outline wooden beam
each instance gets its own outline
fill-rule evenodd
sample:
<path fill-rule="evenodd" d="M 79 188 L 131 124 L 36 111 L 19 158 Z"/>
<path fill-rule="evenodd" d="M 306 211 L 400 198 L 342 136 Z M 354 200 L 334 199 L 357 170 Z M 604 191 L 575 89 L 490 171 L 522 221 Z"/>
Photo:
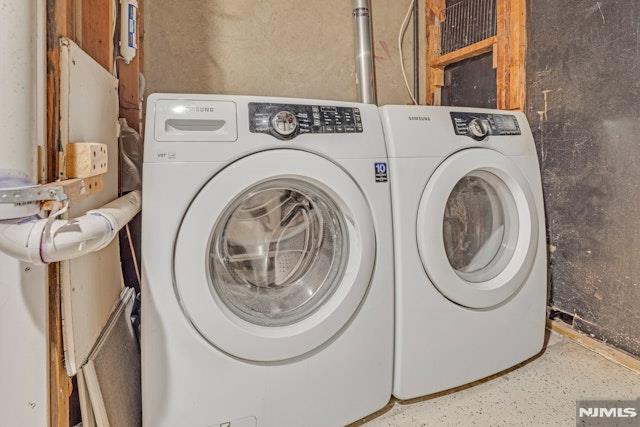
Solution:
<path fill-rule="evenodd" d="M 101 191 L 104 188 L 102 175 L 85 178 L 75 178 L 46 184 L 42 187 L 62 187 L 70 203 L 79 201 L 91 195 Z M 45 211 L 51 211 L 55 208 L 60 208 L 63 202 L 51 201 L 45 201 L 40 208 Z"/>
<path fill-rule="evenodd" d="M 67 178 L 85 178 L 105 174 L 108 169 L 108 150 L 106 144 L 87 142 L 79 142 L 75 143 L 70 143 L 66 145 L 65 154 L 65 170 Z"/>
<path fill-rule="evenodd" d="M 497 108 L 507 110 L 524 110 L 525 106 L 526 86 L 526 49 L 527 45 L 526 34 L 526 0 L 497 0 L 496 7 L 497 24 L 496 47 L 496 72 L 497 94 Z"/>
<path fill-rule="evenodd" d="M 72 0 L 47 0 L 47 156 L 46 160 L 48 181 L 55 181 L 58 177 L 58 163 L 60 136 L 60 130 L 59 126 L 60 118 L 60 54 L 59 39 L 64 36 L 74 38 L 74 9 Z"/>
<path fill-rule="evenodd" d="M 113 0 L 81 0 L 81 9 L 82 13 L 81 28 L 81 39 L 79 44 L 83 50 L 110 72 L 113 72 L 114 60 L 114 32 L 115 6 Z"/>
<path fill-rule="evenodd" d="M 60 172 L 59 164 L 60 152 L 60 52 L 59 39 L 63 36 L 74 38 L 75 21 L 73 0 L 47 0 L 47 126 L 46 161 L 47 181 L 51 182 L 56 180 Z M 71 379 L 67 375 L 64 365 L 64 355 L 62 330 L 60 265 L 55 263 L 48 266 L 48 325 L 49 369 L 49 426 L 54 427 L 69 427 L 69 399 L 72 389 Z"/>
<path fill-rule="evenodd" d="M 439 56 L 433 59 L 432 66 L 437 67 L 443 67 L 450 64 L 474 57 L 492 51 L 493 47 L 496 42 L 496 37 L 494 36 L 456 50 L 447 54 Z"/>
<path fill-rule="evenodd" d="M 137 53 L 133 60 L 128 65 L 122 60 L 118 61 L 119 92 L 120 100 L 120 116 L 126 119 L 129 126 L 141 133 L 142 128 L 141 124 L 142 116 L 142 98 L 140 95 L 140 89 L 139 76 L 142 71 L 143 45 L 143 37 L 144 29 L 143 24 L 144 4 L 144 0 L 138 0 L 137 23 L 137 44 L 138 48 Z"/>
<path fill-rule="evenodd" d="M 621 365 L 637 373 L 640 373 L 640 360 L 626 353 L 612 347 L 606 344 L 576 330 L 566 323 L 555 320 L 549 320 L 547 323 L 547 329 L 557 333 L 566 337 L 584 347 L 600 355 L 613 362 Z"/>
<path fill-rule="evenodd" d="M 441 88 L 444 84 L 444 68 L 436 64 L 436 60 L 440 57 L 441 45 L 441 36 L 440 25 L 444 20 L 444 14 L 446 6 L 445 0 L 426 0 L 426 4 L 425 9 L 426 17 L 425 21 L 427 26 L 427 49 L 426 56 L 427 68 L 426 66 L 427 74 L 426 79 L 427 83 L 426 94 L 426 103 L 430 105 L 440 105 Z"/>

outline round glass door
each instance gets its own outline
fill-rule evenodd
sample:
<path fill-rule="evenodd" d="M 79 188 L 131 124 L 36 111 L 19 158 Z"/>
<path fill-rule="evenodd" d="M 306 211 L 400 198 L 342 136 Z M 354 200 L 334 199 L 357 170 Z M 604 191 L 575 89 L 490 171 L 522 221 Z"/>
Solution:
<path fill-rule="evenodd" d="M 287 360 L 308 353 L 335 336 L 355 314 L 364 298 L 373 276 L 376 256 L 376 235 L 371 208 L 358 183 L 339 166 L 321 156 L 295 149 L 278 149 L 254 153 L 225 166 L 209 179 L 191 201 L 176 234 L 173 264 L 175 293 L 186 319 L 208 343 L 226 353 L 245 360 L 266 362 Z"/>
<path fill-rule="evenodd" d="M 448 261 L 458 276 L 471 283 L 480 283 L 496 277 L 505 267 L 512 257 L 518 234 L 518 221 L 515 201 L 506 184 L 495 175 L 484 171 L 473 171 L 458 181 L 450 194 L 445 207 L 443 223 L 443 240 Z"/>
<path fill-rule="evenodd" d="M 526 178 L 512 160 L 498 152 L 489 149 L 477 148 L 460 151 L 452 155 L 437 168 L 429 179 L 420 202 L 417 221 L 417 242 L 421 261 L 432 285 L 436 287 L 444 297 L 465 307 L 483 309 L 495 306 L 508 299 L 518 291 L 526 280 L 534 261 L 539 236 L 536 204 Z"/>
<path fill-rule="evenodd" d="M 263 182 L 248 189 L 231 203 L 223 213 L 214 230 L 211 239 L 209 267 L 213 289 L 232 312 L 251 323 L 267 326 L 278 326 L 294 323 L 314 312 L 333 291 L 342 278 L 348 255 L 348 235 L 344 217 L 332 199 L 321 189 L 301 180 L 284 178 Z"/>

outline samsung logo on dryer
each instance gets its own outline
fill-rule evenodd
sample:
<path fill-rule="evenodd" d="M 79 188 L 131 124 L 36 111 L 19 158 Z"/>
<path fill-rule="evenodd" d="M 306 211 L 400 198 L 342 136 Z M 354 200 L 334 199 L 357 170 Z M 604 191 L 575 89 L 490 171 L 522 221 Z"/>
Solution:
<path fill-rule="evenodd" d="M 412 121 L 431 121 L 431 117 L 427 116 L 409 116 L 409 120 Z"/>

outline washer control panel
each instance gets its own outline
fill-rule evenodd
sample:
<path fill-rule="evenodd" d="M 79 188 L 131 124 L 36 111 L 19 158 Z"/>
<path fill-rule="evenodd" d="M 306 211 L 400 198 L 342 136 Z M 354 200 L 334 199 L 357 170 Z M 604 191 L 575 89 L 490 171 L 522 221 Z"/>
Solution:
<path fill-rule="evenodd" d="M 456 135 L 465 135 L 477 140 L 482 140 L 490 135 L 504 136 L 511 135 L 520 135 L 521 131 L 517 119 L 514 115 L 505 114 L 483 113 L 457 112 L 450 113 Z"/>
<path fill-rule="evenodd" d="M 251 133 L 266 133 L 282 140 L 287 140 L 301 134 L 334 133 L 363 133 L 363 126 L 359 108 L 318 105 L 279 104 L 267 103 L 249 103 L 249 125 Z"/>

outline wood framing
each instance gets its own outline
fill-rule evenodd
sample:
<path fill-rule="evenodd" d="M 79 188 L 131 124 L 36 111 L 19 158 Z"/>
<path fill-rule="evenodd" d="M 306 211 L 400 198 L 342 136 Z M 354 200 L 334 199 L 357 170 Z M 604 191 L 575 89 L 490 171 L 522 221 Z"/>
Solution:
<path fill-rule="evenodd" d="M 144 0 L 138 0 L 137 25 L 137 53 L 133 60 L 127 65 L 123 60 L 118 60 L 119 93 L 120 95 L 120 116 L 126 119 L 129 126 L 142 134 L 142 98 L 140 92 L 140 74 L 143 70 L 143 46 L 144 24 L 143 20 L 144 10 Z"/>
<path fill-rule="evenodd" d="M 46 184 L 42 187 L 52 186 L 50 187 L 62 187 L 69 201 L 73 203 L 81 200 L 93 194 L 100 192 L 103 188 L 103 180 L 102 176 L 92 176 L 94 177 L 82 178 L 75 178 Z M 61 202 L 51 201 L 45 201 L 42 205 L 42 209 L 46 211 L 51 211 L 55 208 L 58 207 Z"/>
<path fill-rule="evenodd" d="M 497 40 L 495 53 L 496 57 L 497 108 L 508 110 L 524 110 L 526 91 L 526 0 L 496 0 L 497 20 L 496 36 Z"/>
<path fill-rule="evenodd" d="M 60 69 L 59 65 L 60 55 L 59 38 L 63 36 L 73 37 L 75 25 L 74 18 L 74 6 L 72 0 L 47 0 L 47 131 L 46 174 L 48 183 L 57 180 L 61 171 L 59 147 L 60 139 Z M 64 355 L 62 335 L 60 264 L 56 263 L 50 265 L 48 269 L 49 288 L 48 293 L 48 326 L 49 348 L 49 426 L 54 427 L 69 427 L 69 399 L 72 390 L 71 379 L 67 376 L 64 364 Z"/>
<path fill-rule="evenodd" d="M 47 0 L 47 138 L 46 151 L 39 157 L 39 167 L 42 177 L 41 181 L 64 187 L 66 192 L 73 201 L 83 200 L 89 195 L 99 193 L 103 187 L 102 176 L 97 176 L 81 179 L 63 180 L 65 175 L 65 165 L 61 124 L 61 49 L 60 40 L 64 37 L 78 42 L 87 53 L 107 70 L 112 73 L 115 58 L 114 45 L 115 12 L 116 2 L 109 0 Z M 72 382 L 65 369 L 63 338 L 61 271 L 60 262 L 49 266 L 48 316 L 49 358 L 49 425 L 53 427 L 69 427 L 70 404 L 69 400 L 72 390 Z"/>
<path fill-rule="evenodd" d="M 65 158 L 66 175 L 70 178 L 85 178 L 105 174 L 108 169 L 108 150 L 106 144 L 86 142 L 67 143 Z"/>
<path fill-rule="evenodd" d="M 444 84 L 444 66 L 437 65 L 437 60 L 440 56 L 441 46 L 441 36 L 440 25 L 444 20 L 444 13 L 446 4 L 445 0 L 426 0 L 426 4 L 425 11 L 426 15 L 425 20 L 427 27 L 426 62 L 427 60 L 426 73 L 427 73 L 426 80 L 427 84 L 426 91 L 426 103 L 430 105 L 440 105 L 441 93 L 441 88 Z"/>
<path fill-rule="evenodd" d="M 526 91 L 526 0 L 496 0 L 496 35 L 444 55 L 440 55 L 441 34 L 440 25 L 445 20 L 446 6 L 446 0 L 426 0 L 427 48 L 427 77 L 426 103 L 432 105 L 441 105 L 441 89 L 444 84 L 444 68 L 448 65 L 489 52 L 493 52 L 493 62 L 496 69 L 497 103 L 497 108 L 508 110 L 524 110 Z"/>
<path fill-rule="evenodd" d="M 81 10 L 82 16 L 80 28 L 81 28 L 81 34 L 77 41 L 84 51 L 110 72 L 113 72 L 114 60 L 114 54 L 115 4 L 112 0 L 81 0 Z"/>
<path fill-rule="evenodd" d="M 493 51 L 494 45 L 496 42 L 496 37 L 491 37 L 444 55 L 435 57 L 431 66 L 438 67 L 443 67 L 447 65 L 489 52 Z"/>

